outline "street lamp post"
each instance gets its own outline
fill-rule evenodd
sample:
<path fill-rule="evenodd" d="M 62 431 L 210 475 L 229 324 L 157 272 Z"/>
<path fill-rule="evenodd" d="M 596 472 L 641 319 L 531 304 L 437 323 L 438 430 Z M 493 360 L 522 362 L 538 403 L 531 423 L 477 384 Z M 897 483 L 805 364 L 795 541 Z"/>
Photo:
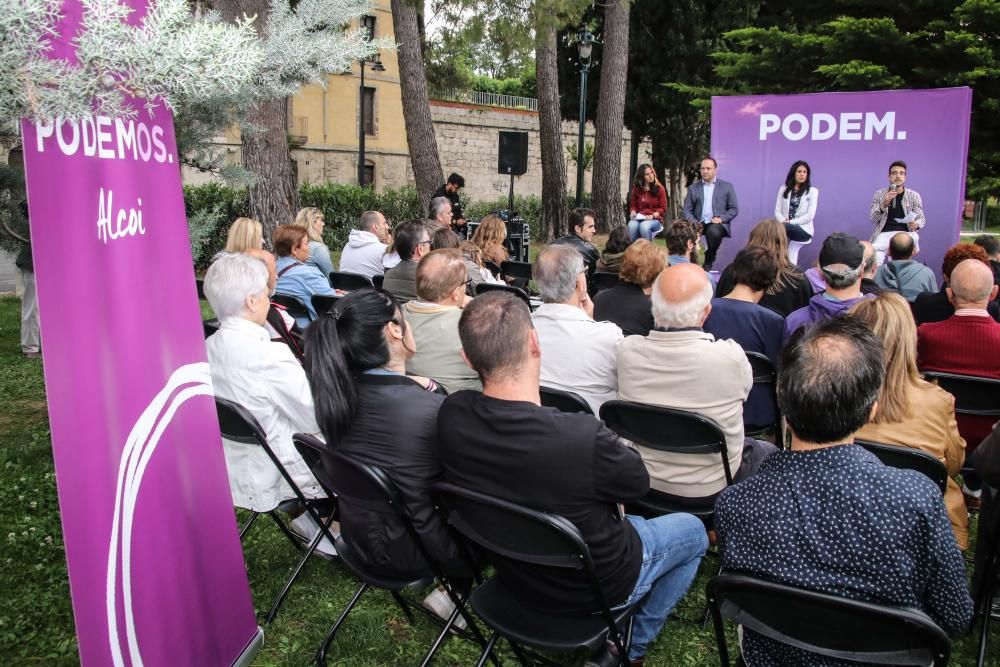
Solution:
<path fill-rule="evenodd" d="M 372 62 L 372 71 L 384 73 L 385 69 L 378 54 L 367 59 L 359 59 L 360 71 L 359 102 L 360 109 L 359 122 L 358 176 L 358 186 L 365 186 L 365 140 L 366 136 L 365 117 L 366 106 L 365 101 L 365 62 Z M 364 28 L 367 29 L 370 39 L 374 39 L 375 17 L 365 15 L 362 19 Z"/>
<path fill-rule="evenodd" d="M 595 40 L 594 35 L 585 29 L 581 29 L 578 34 L 578 46 L 580 62 L 580 86 L 579 129 L 577 151 L 577 173 L 576 196 L 576 207 L 581 207 L 584 185 L 585 135 L 587 88 L 587 81 L 591 60 L 592 51 Z"/>

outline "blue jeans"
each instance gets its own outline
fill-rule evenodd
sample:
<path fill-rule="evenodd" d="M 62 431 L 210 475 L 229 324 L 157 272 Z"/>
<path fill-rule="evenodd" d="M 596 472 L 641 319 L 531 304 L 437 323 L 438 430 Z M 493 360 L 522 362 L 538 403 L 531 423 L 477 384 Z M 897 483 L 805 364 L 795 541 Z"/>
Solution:
<path fill-rule="evenodd" d="M 628 221 L 628 229 L 631 241 L 637 240 L 640 236 L 648 240 L 653 241 L 654 234 L 664 229 L 660 220 L 652 219 L 648 219 L 641 221 L 633 219 Z"/>
<path fill-rule="evenodd" d="M 634 616 L 632 642 L 628 658 L 635 659 L 645 655 L 649 644 L 653 642 L 663 627 L 672 609 L 689 588 L 696 575 L 701 560 L 709 544 L 704 524 L 691 514 L 675 513 L 649 520 L 631 515 L 627 516 L 641 539 L 643 551 L 643 561 L 635 587 L 626 604 L 643 599 Z"/>

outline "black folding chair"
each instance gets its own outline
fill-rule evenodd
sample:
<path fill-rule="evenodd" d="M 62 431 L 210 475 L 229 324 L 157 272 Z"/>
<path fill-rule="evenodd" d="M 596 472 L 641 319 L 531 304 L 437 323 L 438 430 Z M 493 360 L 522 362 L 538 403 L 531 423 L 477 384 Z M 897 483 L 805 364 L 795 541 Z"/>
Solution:
<path fill-rule="evenodd" d="M 890 467 L 915 470 L 922 473 L 932 480 L 940 489 L 943 494 L 946 490 L 948 477 L 947 468 L 942 462 L 926 452 L 920 450 L 898 445 L 889 445 L 861 439 L 855 439 L 855 444 L 860 446 L 872 453 L 884 464 Z"/>
<path fill-rule="evenodd" d="M 955 397 L 955 413 L 960 414 L 978 416 L 986 416 L 996 418 L 1000 417 L 1000 379 L 989 378 L 933 371 L 921 371 L 928 381 L 936 382 L 940 387 Z"/>
<path fill-rule="evenodd" d="M 495 263 L 489 260 L 484 260 L 483 265 L 490 271 L 494 278 L 498 278 L 501 274 L 501 268 Z"/>
<path fill-rule="evenodd" d="M 265 618 L 265 624 L 272 621 L 305 563 L 315 551 L 322 537 L 327 537 L 333 543 L 332 537 L 327 528 L 334 517 L 332 498 L 312 499 L 306 498 L 269 445 L 265 434 L 257 421 L 249 411 L 237 403 L 219 397 L 215 398 L 221 433 L 224 439 L 244 445 L 261 447 L 294 493 L 295 497 L 279 504 L 277 511 L 288 512 L 300 509 L 309 514 L 320 530 L 307 546 L 299 561 L 286 580 L 282 589 L 272 604 Z M 300 542 L 280 518 L 274 509 L 268 513 L 296 549 L 301 550 Z M 240 535 L 241 541 L 261 513 L 251 511 L 251 516 L 241 528 Z M 323 520 L 319 513 L 320 509 L 329 510 L 329 519 Z"/>
<path fill-rule="evenodd" d="M 772 405 L 775 413 L 775 421 L 769 424 L 749 424 L 744 421 L 744 432 L 747 437 L 757 437 L 772 431 L 776 434 L 776 440 L 781 448 L 781 418 L 778 410 L 776 398 L 777 370 L 769 357 L 763 354 L 751 351 L 745 351 L 746 356 L 751 366 L 753 377 L 753 385 L 750 392 L 754 397 L 760 395 Z"/>
<path fill-rule="evenodd" d="M 203 327 L 204 338 L 207 339 L 213 335 L 218 331 L 221 326 L 219 320 L 215 319 L 208 319 L 202 321 Z"/>
<path fill-rule="evenodd" d="M 428 665 L 461 614 L 466 621 L 472 638 L 483 647 L 487 642 L 473 620 L 463 612 L 468 596 L 468 590 L 459 592 L 447 577 L 439 563 L 433 558 L 416 529 L 410 511 L 398 489 L 385 472 L 376 466 L 334 453 L 321 441 L 307 434 L 298 433 L 293 435 L 293 443 L 315 476 L 331 495 L 346 498 L 369 507 L 382 506 L 395 515 L 401 522 L 431 571 L 430 575 L 394 576 L 372 566 L 341 537 L 336 539 L 336 548 L 341 561 L 361 583 L 350 601 L 330 628 L 316 655 L 316 663 L 325 666 L 327 652 L 337 633 L 365 592 L 371 588 L 385 590 L 390 593 L 410 623 L 415 622 L 411 611 L 415 610 L 437 622 L 439 618 L 419 604 L 412 602 L 401 594 L 406 590 L 425 590 L 437 580 L 456 606 L 420 665 Z"/>
<path fill-rule="evenodd" d="M 342 297 L 331 295 L 326 295 L 314 294 L 311 298 L 311 302 L 314 309 L 318 316 L 322 316 L 335 306 L 336 302 Z"/>
<path fill-rule="evenodd" d="M 593 411 L 588 403 L 576 393 L 542 386 L 539 388 L 541 400 L 543 406 L 556 408 L 562 412 L 571 413 L 584 413 L 593 415 Z"/>
<path fill-rule="evenodd" d="M 466 539 L 483 551 L 486 560 L 502 573 L 513 568 L 538 566 L 576 570 L 592 591 L 595 613 L 578 615 L 547 614 L 521 602 L 515 592 L 506 587 L 498 576 L 489 579 L 471 592 L 470 601 L 473 611 L 494 631 L 477 665 L 481 666 L 501 637 L 506 638 L 523 665 L 528 663 L 521 645 L 544 651 L 569 651 L 584 647 L 595 652 L 608 639 L 616 646 L 623 665 L 628 665 L 628 649 L 631 641 L 632 615 L 636 605 L 611 610 L 595 573 L 589 549 L 575 525 L 562 516 L 538 511 L 451 484 L 440 484 L 435 487 L 450 524 Z M 624 638 L 618 626 L 628 623 Z M 556 664 L 539 656 L 533 656 L 547 663 Z"/>
<path fill-rule="evenodd" d="M 312 319 L 311 315 L 302 301 L 295 296 L 277 293 L 271 296 L 271 301 L 285 308 L 289 315 L 295 318 L 303 318 Z"/>
<path fill-rule="evenodd" d="M 532 264 L 529 262 L 524 262 L 508 260 L 501 263 L 500 268 L 501 275 L 506 278 L 510 278 L 522 280 L 526 283 L 533 279 L 532 270 Z"/>
<path fill-rule="evenodd" d="M 488 283 L 484 282 L 476 285 L 475 290 L 477 296 L 490 291 L 501 291 L 513 294 L 524 301 L 527 306 L 531 309 L 531 303 L 528 294 L 523 290 L 514 286 L 498 283 Z"/>
<path fill-rule="evenodd" d="M 592 292 L 596 293 L 602 290 L 616 287 L 622 284 L 621 278 L 618 273 L 612 272 L 597 271 L 589 276 L 589 281 Z"/>
<path fill-rule="evenodd" d="M 854 600 L 793 587 L 735 573 L 716 576 L 707 583 L 706 592 L 714 624 L 721 667 L 729 667 L 730 663 L 723 618 L 779 642 L 828 657 L 873 664 L 916 665 L 942 667 L 948 663 L 951 647 L 947 634 L 929 617 L 921 611 Z"/>
<path fill-rule="evenodd" d="M 204 279 L 196 279 L 196 287 L 199 300 L 206 300 L 207 298 L 204 291 Z"/>
<path fill-rule="evenodd" d="M 617 400 L 605 402 L 600 411 L 600 417 L 610 429 L 622 437 L 648 449 L 683 454 L 720 454 L 727 485 L 731 485 L 733 481 L 725 435 L 717 423 L 700 415 L 675 409 Z M 648 518 L 674 513 L 689 513 L 698 517 L 710 528 L 713 522 L 716 496 L 709 496 L 703 499 L 680 497 L 651 489 L 646 496 L 630 505 L 629 510 Z"/>
<path fill-rule="evenodd" d="M 383 288 L 384 276 L 383 274 L 379 274 L 372 277 L 373 286 L 376 288 L 381 290 Z"/>
<path fill-rule="evenodd" d="M 365 288 L 370 288 L 374 286 L 372 279 L 367 276 L 350 272 L 338 271 L 334 271 L 329 274 L 329 279 L 331 286 L 335 289 L 348 292 Z"/>

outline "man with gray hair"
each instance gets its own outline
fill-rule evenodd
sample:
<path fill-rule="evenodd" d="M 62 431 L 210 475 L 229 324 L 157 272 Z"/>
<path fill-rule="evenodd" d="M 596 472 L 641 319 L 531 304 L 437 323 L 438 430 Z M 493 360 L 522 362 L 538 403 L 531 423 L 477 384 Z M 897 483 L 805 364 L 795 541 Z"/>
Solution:
<path fill-rule="evenodd" d="M 819 257 L 820 269 L 826 285 L 826 290 L 813 296 L 807 305 L 789 314 L 786 319 L 785 334 L 786 341 L 797 329 L 844 313 L 857 302 L 874 295 L 861 293 L 861 285 L 865 263 L 864 248 L 856 237 L 839 232 L 833 232 L 824 242 Z"/>
<path fill-rule="evenodd" d="M 433 235 L 436 230 L 443 227 L 450 228 L 453 218 L 452 202 L 446 197 L 442 196 L 433 198 L 430 203 L 430 214 L 429 218 L 425 223 L 428 230 L 429 234 Z"/>
<path fill-rule="evenodd" d="M 541 366 L 541 386 L 577 393 L 586 400 L 596 416 L 603 402 L 618 398 L 617 349 L 624 337 L 619 327 L 611 322 L 596 322 L 593 318 L 593 304 L 587 292 L 586 269 L 582 255 L 573 246 L 554 244 L 543 249 L 536 258 L 533 267 L 533 277 L 544 303 L 531 316 L 542 349 Z"/>
<path fill-rule="evenodd" d="M 725 435 L 730 468 L 736 482 L 755 472 L 765 457 L 777 449 L 772 445 L 744 437 L 743 406 L 753 384 L 752 370 L 743 350 L 734 340 L 718 340 L 701 328 L 711 310 L 713 291 L 707 273 L 696 264 L 683 263 L 663 270 L 653 285 L 651 299 L 655 329 L 646 337 L 630 336 L 619 346 L 618 359 L 619 394 L 622 400 L 661 406 L 698 414 L 717 423 Z M 726 485 L 725 471 L 719 454 L 679 454 L 640 448 L 654 489 L 671 495 L 699 499 L 717 495 Z"/>
<path fill-rule="evenodd" d="M 376 211 L 365 211 L 359 218 L 356 228 L 351 230 L 348 241 L 343 250 L 340 262 L 340 270 L 365 276 L 371 278 L 377 275 L 383 275 L 386 268 L 392 268 L 383 263 L 391 236 L 388 225 L 383 214 Z"/>

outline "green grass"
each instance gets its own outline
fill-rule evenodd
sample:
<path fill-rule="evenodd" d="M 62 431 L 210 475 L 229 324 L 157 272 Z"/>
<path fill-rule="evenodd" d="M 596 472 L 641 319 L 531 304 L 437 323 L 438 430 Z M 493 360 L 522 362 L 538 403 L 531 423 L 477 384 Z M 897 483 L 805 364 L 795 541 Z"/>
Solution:
<path fill-rule="evenodd" d="M 0 539 L 4 540 L 0 566 L 0 665 L 73 665 L 78 659 L 57 501 L 41 361 L 24 359 L 19 350 L 19 301 L 11 297 L 0 298 L 0 472 Z M 265 644 L 254 665 L 308 665 L 326 631 L 356 589 L 356 583 L 340 565 L 313 558 L 300 577 L 275 621 L 265 628 Z M 341 630 L 331 652 L 330 665 L 409 665 L 417 663 L 431 642 L 437 629 L 421 618 L 411 627 L 388 595 L 374 591 L 367 593 Z M 706 556 L 696 581 L 650 652 L 647 665 L 695 667 L 718 664 L 713 631 L 700 625 L 705 583 L 716 570 L 717 560 Z M 249 534 L 243 547 L 257 614 L 265 613 L 298 554 L 264 516 Z M 452 638 L 437 655 L 435 665 L 471 665 L 479 652 L 471 644 Z M 953 665 L 974 665 L 974 640 L 967 638 L 955 644 Z M 581 664 L 584 655 L 566 656 L 567 664 Z M 504 664 L 515 664 L 509 652 L 504 652 Z M 1000 636 L 993 641 L 1000 651 Z"/>

